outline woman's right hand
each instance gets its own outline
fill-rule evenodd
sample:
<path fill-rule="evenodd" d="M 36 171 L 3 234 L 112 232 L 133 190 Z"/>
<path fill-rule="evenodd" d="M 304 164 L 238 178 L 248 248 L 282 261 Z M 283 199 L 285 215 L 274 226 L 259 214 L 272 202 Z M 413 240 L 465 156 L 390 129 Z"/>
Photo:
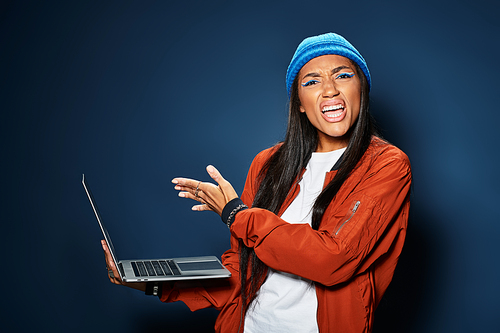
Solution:
<path fill-rule="evenodd" d="M 105 256 L 106 266 L 108 270 L 108 276 L 110 280 L 113 284 L 121 285 L 125 286 L 145 292 L 146 288 L 146 282 L 138 282 L 128 283 L 121 280 L 118 270 L 113 260 L 109 249 L 105 240 L 100 240 L 104 251 Z"/>
<path fill-rule="evenodd" d="M 202 182 L 197 180 L 186 178 L 175 178 L 171 181 L 175 184 L 175 189 L 181 191 L 178 196 L 185 198 L 191 199 L 199 202 L 200 204 L 193 206 L 192 209 L 196 211 L 205 211 L 210 210 L 215 212 L 220 216 L 226 204 L 233 199 L 238 198 L 237 193 L 229 182 L 223 178 L 219 171 L 214 166 L 210 165 L 205 168 L 212 179 L 217 182 L 217 185 L 207 182 Z"/>

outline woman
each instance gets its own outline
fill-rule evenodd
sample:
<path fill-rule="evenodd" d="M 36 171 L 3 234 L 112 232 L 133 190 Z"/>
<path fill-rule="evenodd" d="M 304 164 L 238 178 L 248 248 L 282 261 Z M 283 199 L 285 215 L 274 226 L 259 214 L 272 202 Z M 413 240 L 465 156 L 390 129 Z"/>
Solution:
<path fill-rule="evenodd" d="M 218 185 L 185 178 L 175 178 L 173 182 L 181 197 L 198 200 L 193 210 L 211 210 L 219 214 L 231 230 L 231 248 L 222 257 L 222 263 L 232 272 L 232 277 L 222 282 L 198 282 L 189 285 L 165 284 L 160 286 L 160 299 L 165 302 L 183 301 L 193 310 L 214 306 L 221 311 L 215 326 L 218 332 L 368 332 L 372 329 L 374 311 L 391 280 L 405 239 L 408 216 L 411 175 L 409 160 L 403 152 L 376 136 L 373 128 L 368 104 L 371 79 L 365 60 L 349 42 L 337 34 L 329 33 L 305 39 L 298 47 L 288 68 L 286 81 L 290 102 L 288 129 L 283 142 L 258 154 L 251 165 L 241 198 L 213 166 L 208 166 L 207 171 Z M 105 243 L 103 243 L 108 265 L 118 277 Z M 145 290 L 147 286 L 134 284 L 135 288 Z M 113 283 L 124 284 L 117 279 L 110 277 Z"/>

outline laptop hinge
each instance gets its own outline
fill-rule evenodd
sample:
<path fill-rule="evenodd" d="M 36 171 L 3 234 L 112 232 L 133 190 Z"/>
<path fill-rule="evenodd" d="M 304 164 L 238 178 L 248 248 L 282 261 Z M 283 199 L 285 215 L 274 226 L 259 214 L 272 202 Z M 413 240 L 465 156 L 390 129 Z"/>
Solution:
<path fill-rule="evenodd" d="M 119 271 L 120 269 L 120 274 L 122 278 L 125 277 L 125 274 L 123 266 L 121 262 L 118 264 Z"/>

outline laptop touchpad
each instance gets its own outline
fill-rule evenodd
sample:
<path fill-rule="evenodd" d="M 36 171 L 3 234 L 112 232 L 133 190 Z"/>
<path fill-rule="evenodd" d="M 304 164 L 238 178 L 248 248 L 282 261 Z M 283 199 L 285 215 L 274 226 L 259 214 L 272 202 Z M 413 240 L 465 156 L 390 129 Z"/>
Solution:
<path fill-rule="evenodd" d="M 197 262 L 176 262 L 179 268 L 183 271 L 190 271 L 218 269 L 222 269 L 222 268 L 221 264 L 217 261 L 201 261 Z"/>

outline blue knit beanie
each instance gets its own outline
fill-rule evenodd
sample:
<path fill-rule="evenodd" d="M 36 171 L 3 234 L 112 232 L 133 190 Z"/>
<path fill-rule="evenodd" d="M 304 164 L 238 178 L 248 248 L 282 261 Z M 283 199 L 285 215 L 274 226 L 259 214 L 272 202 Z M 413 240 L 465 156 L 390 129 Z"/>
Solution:
<path fill-rule="evenodd" d="M 292 85 L 295 78 L 298 74 L 301 68 L 309 61 L 314 58 L 324 55 L 339 55 L 347 58 L 355 62 L 363 72 L 367 80 L 369 88 L 371 88 L 371 77 L 366 62 L 359 52 L 343 37 L 334 33 L 327 33 L 321 35 L 310 37 L 303 40 L 299 45 L 289 65 L 286 76 L 286 86 L 289 98 L 291 91 Z"/>

